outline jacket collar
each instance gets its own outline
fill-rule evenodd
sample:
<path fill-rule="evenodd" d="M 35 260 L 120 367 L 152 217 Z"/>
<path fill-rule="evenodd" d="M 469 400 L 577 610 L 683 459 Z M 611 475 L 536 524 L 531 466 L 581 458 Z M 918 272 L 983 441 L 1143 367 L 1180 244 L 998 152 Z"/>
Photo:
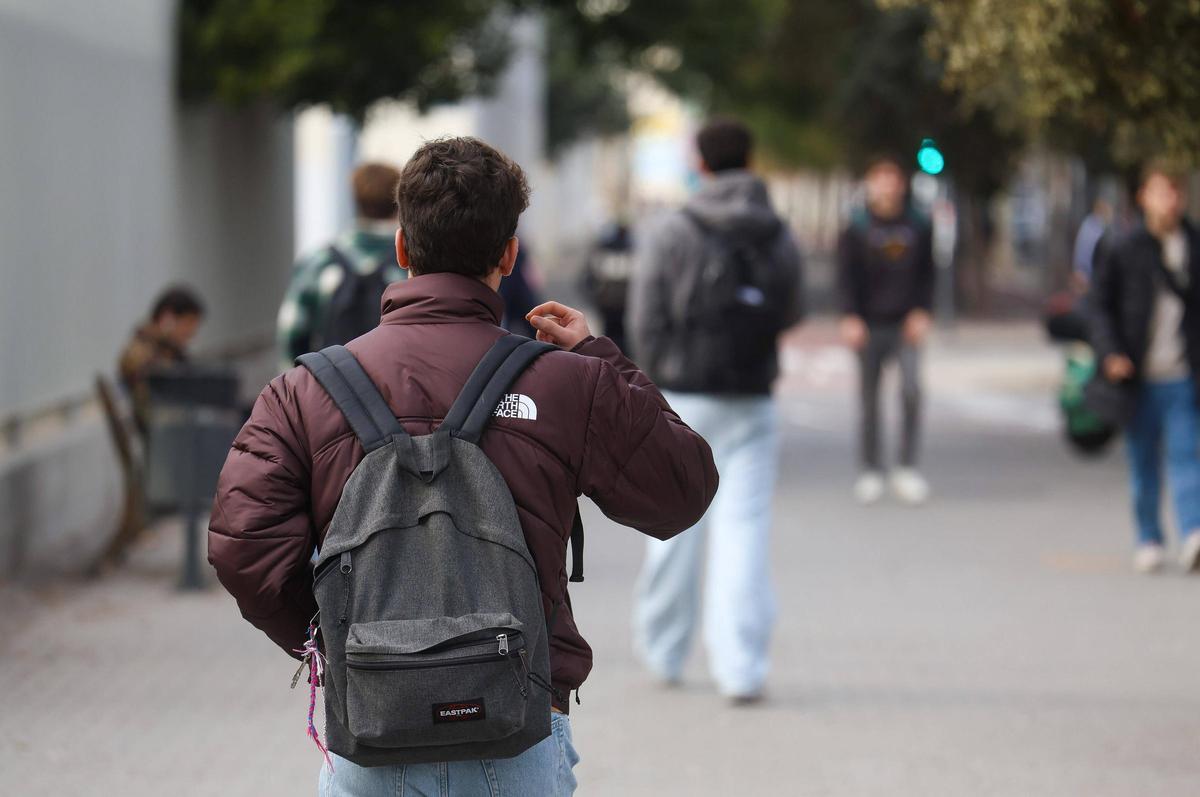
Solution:
<path fill-rule="evenodd" d="M 498 325 L 504 312 L 504 302 L 500 296 L 479 280 L 459 274 L 436 273 L 413 277 L 389 285 L 384 294 L 382 306 L 382 324 L 423 324 L 481 322 Z"/>
<path fill-rule="evenodd" d="M 1143 242 L 1160 245 L 1160 241 L 1148 228 L 1144 220 L 1139 220 L 1129 234 L 1133 237 L 1139 239 Z M 1200 229 L 1186 216 L 1181 219 L 1180 228 L 1189 243 L 1189 247 L 1200 238 Z"/>

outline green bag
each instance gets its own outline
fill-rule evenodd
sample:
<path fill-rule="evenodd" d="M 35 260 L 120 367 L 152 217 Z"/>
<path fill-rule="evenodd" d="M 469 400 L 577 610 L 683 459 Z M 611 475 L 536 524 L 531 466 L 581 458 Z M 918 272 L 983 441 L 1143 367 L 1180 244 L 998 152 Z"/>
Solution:
<path fill-rule="evenodd" d="M 1085 393 L 1086 388 L 1096 374 L 1097 362 L 1089 346 L 1076 346 L 1067 351 L 1064 375 L 1059 394 L 1059 403 L 1064 416 L 1064 431 L 1069 443 L 1081 453 L 1098 454 L 1105 448 L 1115 434 L 1116 428 L 1086 407 Z"/>

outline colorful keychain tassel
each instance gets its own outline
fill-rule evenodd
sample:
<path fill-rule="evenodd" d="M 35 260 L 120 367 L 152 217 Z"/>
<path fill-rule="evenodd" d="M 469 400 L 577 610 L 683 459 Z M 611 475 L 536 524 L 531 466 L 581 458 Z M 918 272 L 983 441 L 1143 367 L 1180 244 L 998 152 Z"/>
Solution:
<path fill-rule="evenodd" d="M 310 625 L 308 631 L 308 637 L 303 648 L 295 651 L 302 654 L 301 668 L 308 664 L 308 680 L 310 688 L 310 702 L 307 719 L 307 735 L 311 738 L 322 753 L 332 773 L 334 769 L 331 758 L 315 726 L 315 713 L 318 687 L 322 685 L 325 667 L 324 658 L 319 649 L 316 638 L 319 628 L 315 625 Z M 296 685 L 300 672 L 298 668 L 296 675 L 293 679 L 292 686 Z"/>

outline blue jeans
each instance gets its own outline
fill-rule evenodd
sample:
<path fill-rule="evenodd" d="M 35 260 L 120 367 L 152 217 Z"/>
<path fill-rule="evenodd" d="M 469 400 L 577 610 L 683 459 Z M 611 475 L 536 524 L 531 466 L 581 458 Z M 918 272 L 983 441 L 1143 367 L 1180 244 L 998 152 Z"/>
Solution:
<path fill-rule="evenodd" d="M 1127 429 L 1127 451 L 1129 460 L 1134 513 L 1137 525 L 1139 543 L 1163 545 L 1164 539 L 1160 517 L 1161 477 L 1164 441 L 1167 473 L 1181 537 L 1200 531 L 1200 426 L 1195 399 L 1195 388 L 1191 378 L 1177 381 L 1145 384 L 1140 387 L 1134 418 Z"/>
<path fill-rule="evenodd" d="M 580 759 L 573 746 L 568 716 L 553 713 L 551 735 L 515 758 L 503 759 L 375 767 L 362 767 L 333 754 L 334 772 L 322 765 L 318 789 L 320 797 L 489 797 L 536 795 L 548 797 L 568 797 L 575 792 L 576 782 L 572 769 Z"/>
<path fill-rule="evenodd" d="M 680 677 L 691 643 L 697 619 L 702 558 L 707 541 L 707 561 L 704 634 L 710 669 L 721 693 L 732 696 L 749 695 L 761 691 L 768 669 L 768 647 L 777 606 L 770 578 L 769 532 L 779 449 L 776 409 L 771 397 L 719 397 L 691 394 L 667 393 L 666 397 L 681 418 L 710 443 L 720 476 L 720 488 L 705 517 L 693 528 L 665 542 L 649 538 L 644 566 L 638 583 L 634 619 L 635 645 L 646 664 L 661 678 L 674 681 Z"/>

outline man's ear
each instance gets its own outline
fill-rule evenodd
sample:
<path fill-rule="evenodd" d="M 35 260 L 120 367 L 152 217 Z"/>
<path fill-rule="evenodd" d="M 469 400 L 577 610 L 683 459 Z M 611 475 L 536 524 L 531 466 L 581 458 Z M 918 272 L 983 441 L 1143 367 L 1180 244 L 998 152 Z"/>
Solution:
<path fill-rule="evenodd" d="M 395 234 L 395 246 L 397 263 L 402 269 L 409 270 L 410 264 L 405 244 L 403 233 L 403 228 L 398 228 Z"/>
<path fill-rule="evenodd" d="M 507 277 L 511 275 L 514 269 L 519 249 L 519 239 L 514 235 L 506 244 L 504 252 L 498 265 L 499 271 L 502 277 Z"/>

